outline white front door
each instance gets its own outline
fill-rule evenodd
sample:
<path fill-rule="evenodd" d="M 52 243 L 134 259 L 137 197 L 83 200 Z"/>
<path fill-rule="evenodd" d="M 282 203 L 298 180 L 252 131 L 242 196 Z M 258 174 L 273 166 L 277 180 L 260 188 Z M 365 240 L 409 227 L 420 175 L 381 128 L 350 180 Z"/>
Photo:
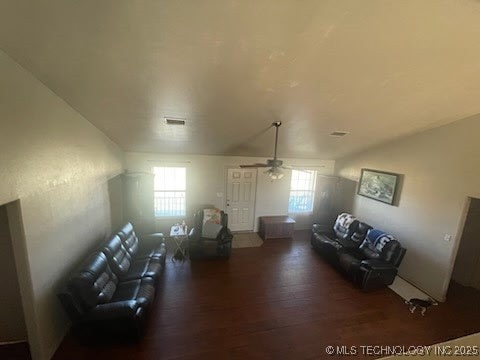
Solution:
<path fill-rule="evenodd" d="M 254 212 L 257 174 L 257 169 L 228 169 L 227 180 L 227 202 L 228 226 L 232 231 L 248 231 L 254 229 Z"/>

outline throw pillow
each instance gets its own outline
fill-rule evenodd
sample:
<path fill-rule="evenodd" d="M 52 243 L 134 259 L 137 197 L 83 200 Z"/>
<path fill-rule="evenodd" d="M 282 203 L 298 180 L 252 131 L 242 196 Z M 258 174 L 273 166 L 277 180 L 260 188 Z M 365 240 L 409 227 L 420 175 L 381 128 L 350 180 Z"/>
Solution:
<path fill-rule="evenodd" d="M 204 214 L 203 219 L 203 224 L 210 222 L 217 224 L 221 224 L 221 212 L 219 209 L 215 208 L 213 209 L 205 209 L 203 210 Z"/>

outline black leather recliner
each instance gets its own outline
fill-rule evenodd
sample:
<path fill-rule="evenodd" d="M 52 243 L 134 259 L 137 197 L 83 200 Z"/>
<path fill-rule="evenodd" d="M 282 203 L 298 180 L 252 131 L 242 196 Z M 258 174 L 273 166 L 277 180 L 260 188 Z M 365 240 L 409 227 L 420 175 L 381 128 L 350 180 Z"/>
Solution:
<path fill-rule="evenodd" d="M 188 248 L 190 259 L 221 258 L 229 259 L 230 258 L 233 235 L 228 228 L 228 215 L 220 210 L 221 218 L 220 224 L 221 228 L 216 238 L 205 238 L 202 234 L 204 215 L 204 210 L 201 210 L 194 214 L 194 226 L 189 233 Z"/>
<path fill-rule="evenodd" d="M 373 228 L 367 224 L 359 221 L 350 214 L 343 213 L 338 216 L 333 228 L 333 233 L 325 233 L 321 226 L 313 225 L 311 243 L 314 249 L 325 257 L 338 269 L 363 290 L 370 290 L 387 286 L 391 284 L 396 276 L 398 268 L 407 250 L 402 248 L 399 242 L 391 236 Z"/>

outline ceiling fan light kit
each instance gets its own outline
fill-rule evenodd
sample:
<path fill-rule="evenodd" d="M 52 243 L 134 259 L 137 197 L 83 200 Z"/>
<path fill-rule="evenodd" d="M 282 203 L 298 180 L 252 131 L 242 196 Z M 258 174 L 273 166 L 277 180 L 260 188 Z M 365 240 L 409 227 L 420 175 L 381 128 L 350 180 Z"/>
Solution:
<path fill-rule="evenodd" d="M 274 180 L 278 180 L 282 178 L 283 178 L 284 175 L 282 171 L 278 168 L 272 168 L 264 172 L 268 174 L 272 181 Z"/>

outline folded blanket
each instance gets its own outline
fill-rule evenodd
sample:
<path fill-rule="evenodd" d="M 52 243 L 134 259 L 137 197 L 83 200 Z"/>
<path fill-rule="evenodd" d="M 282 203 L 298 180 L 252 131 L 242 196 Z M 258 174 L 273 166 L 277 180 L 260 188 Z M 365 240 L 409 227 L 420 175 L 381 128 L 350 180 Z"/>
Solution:
<path fill-rule="evenodd" d="M 346 213 L 341 213 L 337 218 L 336 222 L 341 226 L 345 228 L 349 228 L 349 226 L 357 219 L 352 214 Z"/>
<path fill-rule="evenodd" d="M 366 244 L 370 249 L 379 253 L 383 250 L 384 247 L 389 241 L 396 240 L 393 236 L 381 230 L 377 229 L 370 229 L 368 233 L 367 234 L 365 241 Z"/>

